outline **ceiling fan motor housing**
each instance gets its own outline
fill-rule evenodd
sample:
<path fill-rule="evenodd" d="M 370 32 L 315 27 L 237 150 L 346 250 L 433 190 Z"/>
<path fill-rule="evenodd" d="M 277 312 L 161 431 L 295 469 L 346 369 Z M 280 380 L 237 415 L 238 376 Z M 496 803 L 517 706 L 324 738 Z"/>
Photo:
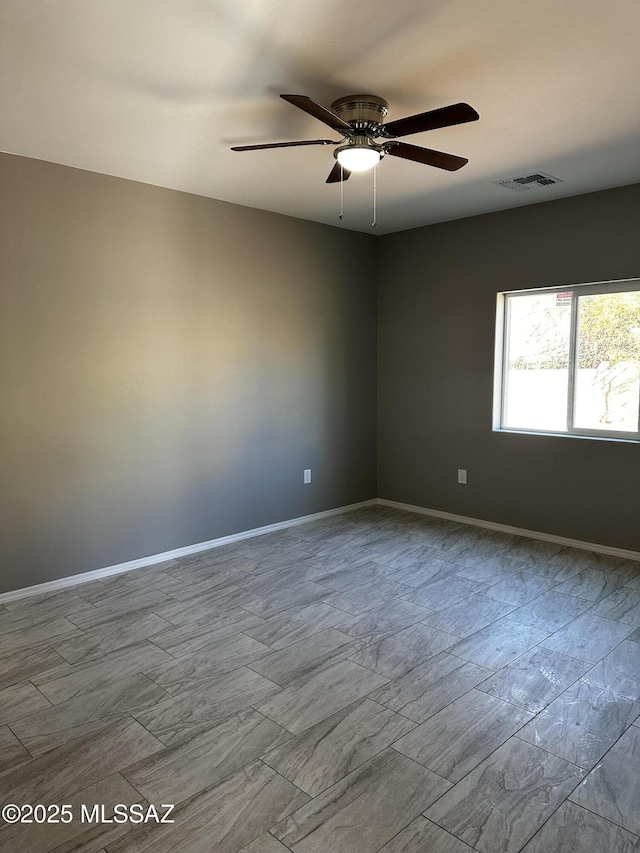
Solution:
<path fill-rule="evenodd" d="M 333 102 L 331 110 L 350 125 L 357 131 L 370 132 L 374 135 L 379 125 L 383 123 L 388 111 L 388 104 L 386 100 L 374 95 L 358 94 L 343 97 Z"/>

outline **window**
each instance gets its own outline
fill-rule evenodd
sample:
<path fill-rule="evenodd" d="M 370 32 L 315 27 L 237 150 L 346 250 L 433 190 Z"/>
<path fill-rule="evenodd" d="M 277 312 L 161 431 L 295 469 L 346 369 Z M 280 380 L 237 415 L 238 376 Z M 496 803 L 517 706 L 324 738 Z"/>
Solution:
<path fill-rule="evenodd" d="M 499 429 L 640 440 L 640 280 L 635 280 L 503 293 L 498 298 L 496 381 L 494 426 Z"/>

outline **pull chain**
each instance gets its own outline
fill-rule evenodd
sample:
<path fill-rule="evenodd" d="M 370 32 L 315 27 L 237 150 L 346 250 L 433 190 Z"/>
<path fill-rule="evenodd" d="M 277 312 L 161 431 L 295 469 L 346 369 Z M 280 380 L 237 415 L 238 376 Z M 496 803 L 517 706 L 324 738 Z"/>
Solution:
<path fill-rule="evenodd" d="M 372 226 L 374 229 L 377 228 L 377 165 L 374 165 L 373 170 L 373 217 Z"/>
<path fill-rule="evenodd" d="M 340 164 L 340 210 L 339 219 L 341 222 L 344 218 L 344 172 L 342 164 Z"/>

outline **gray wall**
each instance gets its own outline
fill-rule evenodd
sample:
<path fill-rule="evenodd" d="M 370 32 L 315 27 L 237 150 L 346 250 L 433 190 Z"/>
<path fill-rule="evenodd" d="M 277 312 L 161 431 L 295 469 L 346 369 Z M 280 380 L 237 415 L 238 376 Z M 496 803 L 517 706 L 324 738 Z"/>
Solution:
<path fill-rule="evenodd" d="M 633 444 L 496 433 L 491 430 L 495 296 L 497 291 L 640 275 L 640 246 L 637 239 L 640 185 L 375 238 L 189 195 L 9 155 L 0 155 L 0 591 L 23 587 L 376 496 L 376 324 L 375 275 L 378 271 L 378 495 L 391 499 L 640 551 L 639 449 Z M 456 468 L 469 469 L 469 486 L 456 485 Z M 302 468 L 313 467 L 313 485 L 302 486 Z"/>
<path fill-rule="evenodd" d="M 9 155 L 0 156 L 0 592 L 78 573 L 298 516 L 375 497 L 376 313 L 374 238 L 212 200 Z M 313 485 L 302 486 L 302 468 L 313 468 Z"/>
<path fill-rule="evenodd" d="M 611 546 L 640 550 L 640 449 L 637 444 L 492 432 L 492 404 L 496 294 L 500 291 L 640 276 L 640 184 L 409 231 L 380 238 L 378 253 L 379 307 L 378 464 L 380 497 Z M 456 468 L 468 468 L 469 485 L 456 485 Z"/>

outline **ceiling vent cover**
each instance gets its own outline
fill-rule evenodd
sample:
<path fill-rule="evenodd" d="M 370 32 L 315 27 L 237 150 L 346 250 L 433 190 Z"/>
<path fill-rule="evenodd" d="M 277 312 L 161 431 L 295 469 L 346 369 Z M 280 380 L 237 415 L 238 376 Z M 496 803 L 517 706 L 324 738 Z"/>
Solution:
<path fill-rule="evenodd" d="M 537 187 L 546 187 L 562 182 L 561 180 L 542 172 L 536 172 L 525 175 L 494 182 L 495 184 L 518 192 Z"/>

